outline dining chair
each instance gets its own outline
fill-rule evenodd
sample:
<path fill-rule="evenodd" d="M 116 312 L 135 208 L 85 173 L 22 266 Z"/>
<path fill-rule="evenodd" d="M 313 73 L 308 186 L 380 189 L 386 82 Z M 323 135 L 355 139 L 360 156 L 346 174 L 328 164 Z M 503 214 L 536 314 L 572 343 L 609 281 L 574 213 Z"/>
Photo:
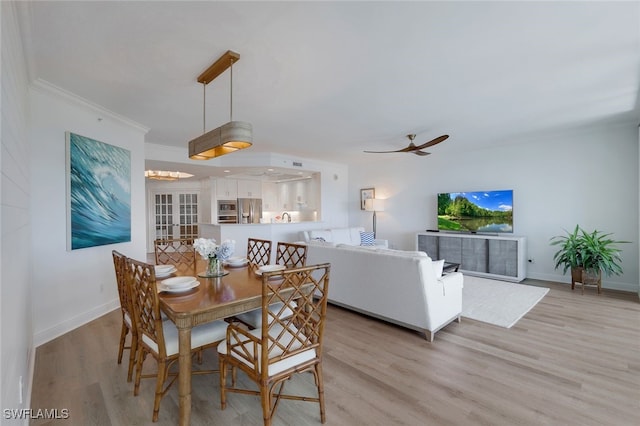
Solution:
<path fill-rule="evenodd" d="M 303 244 L 299 244 L 282 242 L 278 242 L 276 249 L 276 264 L 285 266 L 287 268 L 292 268 L 301 267 L 306 265 L 307 246 Z M 239 320 L 251 328 L 259 328 L 261 325 L 261 318 L 262 316 L 261 307 L 260 308 L 236 315 L 235 319 Z M 273 312 L 281 312 L 281 315 L 288 316 L 292 314 L 291 309 L 286 309 L 282 310 L 282 303 L 276 302 L 268 308 Z"/>
<path fill-rule="evenodd" d="M 156 377 L 156 383 L 152 421 L 157 422 L 161 399 L 178 377 L 177 373 L 170 373 L 170 368 L 178 359 L 179 342 L 178 337 L 178 331 L 174 323 L 170 321 L 162 321 L 155 277 L 154 265 L 128 258 L 127 263 L 127 271 L 131 288 L 133 310 L 138 334 L 138 347 L 134 395 L 138 395 L 141 378 Z M 194 327 L 191 332 L 192 355 L 203 349 L 213 347 L 225 338 L 226 322 L 219 320 Z M 157 373 L 143 376 L 141 371 L 145 359 L 150 353 L 157 363 Z M 192 374 L 203 374 L 217 372 L 212 370 L 192 371 Z M 165 386 L 169 376 L 173 376 L 169 383 Z"/>
<path fill-rule="evenodd" d="M 155 261 L 157 265 L 164 264 L 172 264 L 182 273 L 196 273 L 196 261 L 197 263 L 196 251 L 194 247 L 192 238 L 181 238 L 177 239 L 158 239 L 154 240 Z"/>
<path fill-rule="evenodd" d="M 129 360 L 127 377 L 127 381 L 131 383 L 136 356 L 138 339 L 136 326 L 135 326 L 130 286 L 127 280 L 127 257 L 123 254 L 113 249 L 112 254 L 114 265 L 122 318 L 122 323 L 117 362 L 121 364 L 124 349 L 129 349 Z M 126 347 L 125 340 L 130 331 L 131 334 L 130 345 Z"/>
<path fill-rule="evenodd" d="M 301 267 L 306 265 L 307 245 L 294 243 L 278 242 L 276 249 L 276 264 L 283 265 L 288 268 L 292 268 Z"/>
<path fill-rule="evenodd" d="M 218 345 L 218 356 L 219 360 L 221 409 L 225 409 L 227 400 L 227 392 L 260 395 L 265 426 L 270 425 L 279 401 L 284 399 L 319 402 L 321 423 L 325 423 L 325 406 L 322 370 L 322 353 L 330 270 L 330 263 L 263 273 L 262 284 L 262 328 L 250 330 L 238 323 L 232 323 L 228 326 L 225 340 Z M 312 372 L 317 390 L 317 396 L 284 394 L 284 383 L 297 373 Z M 231 385 L 227 385 L 227 367 L 240 369 L 259 387 L 258 391 L 236 387 L 234 373 L 232 376 Z M 283 303 L 283 309 L 292 309 L 293 315 L 283 319 L 278 312 L 273 312 L 268 308 L 275 303 Z"/>
<path fill-rule="evenodd" d="M 247 258 L 251 267 L 254 268 L 270 264 L 271 254 L 271 250 L 272 242 L 268 240 L 265 240 L 253 238 L 249 238 L 247 248 Z"/>

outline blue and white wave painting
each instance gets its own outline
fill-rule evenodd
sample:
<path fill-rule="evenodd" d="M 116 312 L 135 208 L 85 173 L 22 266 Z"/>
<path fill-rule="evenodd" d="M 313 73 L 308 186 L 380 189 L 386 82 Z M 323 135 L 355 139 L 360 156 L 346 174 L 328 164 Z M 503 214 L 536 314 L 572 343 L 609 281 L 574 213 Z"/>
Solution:
<path fill-rule="evenodd" d="M 107 144 L 69 132 L 68 137 L 69 144 L 70 190 L 71 250 L 130 241 L 131 241 L 131 194 L 130 187 L 131 167 L 130 154 L 128 150 Z"/>

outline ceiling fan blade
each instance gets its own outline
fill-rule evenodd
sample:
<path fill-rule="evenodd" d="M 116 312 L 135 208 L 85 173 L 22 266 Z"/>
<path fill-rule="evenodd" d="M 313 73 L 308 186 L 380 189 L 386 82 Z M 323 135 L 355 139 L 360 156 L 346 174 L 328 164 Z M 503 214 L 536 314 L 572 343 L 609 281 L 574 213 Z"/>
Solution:
<path fill-rule="evenodd" d="M 417 150 L 413 151 L 412 152 L 417 155 L 422 156 L 430 155 L 430 153 L 429 152 L 425 152 Z"/>
<path fill-rule="evenodd" d="M 412 152 L 418 149 L 413 143 L 411 143 L 406 147 L 398 150 L 392 151 L 363 151 L 366 153 L 397 153 L 408 152 Z"/>
<path fill-rule="evenodd" d="M 364 151 L 362 152 L 369 153 L 393 153 L 404 152 L 408 152 L 404 150 L 406 149 L 405 147 L 405 149 L 393 151 Z"/>
<path fill-rule="evenodd" d="M 426 148 L 437 144 L 444 141 L 445 140 L 450 136 L 448 135 L 443 135 L 416 147 L 415 149 L 418 150 Z"/>

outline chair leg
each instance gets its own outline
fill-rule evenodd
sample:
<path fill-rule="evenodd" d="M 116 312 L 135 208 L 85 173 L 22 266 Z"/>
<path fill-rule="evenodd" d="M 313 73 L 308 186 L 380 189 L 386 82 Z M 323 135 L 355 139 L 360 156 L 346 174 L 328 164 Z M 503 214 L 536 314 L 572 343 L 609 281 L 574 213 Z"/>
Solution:
<path fill-rule="evenodd" d="M 321 423 L 324 424 L 326 420 L 325 408 L 324 391 L 322 369 L 322 364 L 316 364 L 315 369 L 315 373 L 318 391 L 319 402 L 320 408 L 320 413 Z"/>
<path fill-rule="evenodd" d="M 138 351 L 136 370 L 136 378 L 134 388 L 134 396 L 137 396 L 139 393 L 140 382 L 141 380 L 142 366 L 146 353 L 144 347 L 140 347 L 140 350 Z"/>
<path fill-rule="evenodd" d="M 128 328 L 126 324 L 123 319 L 122 323 L 120 340 L 119 347 L 117 363 L 121 364 L 123 353 L 125 346 L 126 335 L 128 334 Z"/>
<path fill-rule="evenodd" d="M 271 426 L 271 389 L 265 384 L 260 384 L 260 391 L 261 401 L 263 413 L 264 426 Z"/>
<path fill-rule="evenodd" d="M 163 387 L 165 380 L 167 376 L 167 366 L 165 360 L 158 360 L 158 369 L 156 383 L 156 388 L 155 393 L 153 414 L 152 421 L 157 423 L 160 404 L 163 394 Z"/>
<path fill-rule="evenodd" d="M 219 374 L 220 386 L 221 410 L 224 410 L 226 407 L 226 380 L 227 368 L 224 361 L 223 356 L 219 355 Z"/>
<path fill-rule="evenodd" d="M 137 347 L 138 347 L 137 334 L 132 332 L 129 361 L 127 380 L 128 382 L 132 382 L 132 377 L 135 361 L 136 363 Z"/>

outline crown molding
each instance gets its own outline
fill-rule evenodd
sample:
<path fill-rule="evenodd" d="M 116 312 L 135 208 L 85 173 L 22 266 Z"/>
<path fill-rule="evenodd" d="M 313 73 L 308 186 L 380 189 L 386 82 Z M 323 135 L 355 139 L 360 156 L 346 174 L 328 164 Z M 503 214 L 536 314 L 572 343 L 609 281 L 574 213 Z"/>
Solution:
<path fill-rule="evenodd" d="M 37 79 L 31 83 L 31 87 L 36 90 L 52 95 L 74 105 L 91 110 L 101 115 L 107 116 L 112 119 L 120 122 L 145 134 L 149 132 L 150 128 L 92 102 L 42 79 Z"/>

